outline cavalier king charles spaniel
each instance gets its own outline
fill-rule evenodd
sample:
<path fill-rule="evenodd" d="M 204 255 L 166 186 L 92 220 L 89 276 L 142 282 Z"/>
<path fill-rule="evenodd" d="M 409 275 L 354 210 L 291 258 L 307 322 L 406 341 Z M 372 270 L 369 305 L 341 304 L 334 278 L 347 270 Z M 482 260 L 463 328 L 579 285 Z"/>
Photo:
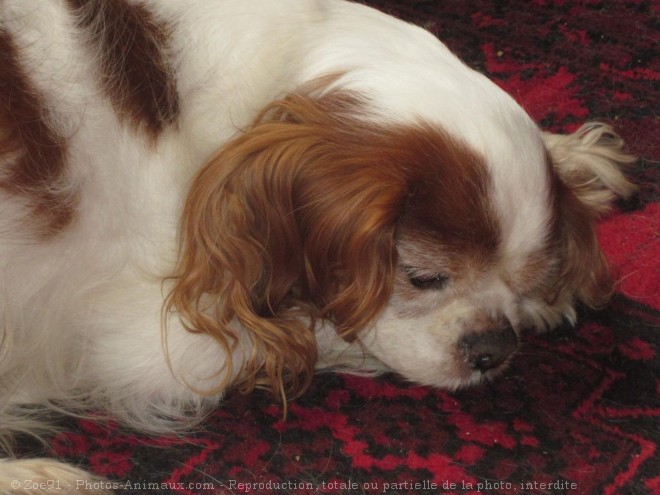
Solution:
<path fill-rule="evenodd" d="M 227 389 L 266 387 L 284 401 L 304 391 L 318 368 L 367 373 L 394 372 L 419 384 L 454 389 L 494 378 L 514 356 L 523 329 L 546 330 L 576 318 L 575 303 L 603 306 L 613 287 L 593 226 L 614 199 L 634 190 L 618 168 L 633 159 L 622 151 L 623 141 L 605 124 L 589 123 L 567 137 L 543 133 L 515 101 L 484 76 L 468 68 L 430 33 L 359 4 L 336 0 L 6 0 L 0 3 L 0 391 L 0 426 L 8 439 L 16 432 L 40 433 L 41 411 L 104 412 L 132 427 L 156 433 L 191 424 L 217 405 Z M 74 477 L 76 472 L 50 461 L 0 461 L 0 484 L 25 472 Z"/>

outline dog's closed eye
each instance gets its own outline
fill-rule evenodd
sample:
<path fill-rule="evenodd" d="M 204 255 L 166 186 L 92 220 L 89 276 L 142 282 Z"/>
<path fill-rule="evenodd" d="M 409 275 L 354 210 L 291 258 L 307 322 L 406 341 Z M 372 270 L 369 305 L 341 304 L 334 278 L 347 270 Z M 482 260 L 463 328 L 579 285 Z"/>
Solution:
<path fill-rule="evenodd" d="M 445 288 L 449 281 L 449 277 L 440 273 L 425 273 L 418 269 L 411 267 L 405 267 L 406 274 L 412 286 L 420 290 L 440 290 Z"/>

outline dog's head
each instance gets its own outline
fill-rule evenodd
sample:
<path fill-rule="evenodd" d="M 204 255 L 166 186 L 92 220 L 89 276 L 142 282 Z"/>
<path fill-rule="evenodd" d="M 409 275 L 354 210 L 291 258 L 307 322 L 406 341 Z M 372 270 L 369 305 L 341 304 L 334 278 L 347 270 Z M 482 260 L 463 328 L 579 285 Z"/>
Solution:
<path fill-rule="evenodd" d="M 343 341 L 352 342 L 392 370 L 415 382 L 453 388 L 476 382 L 499 372 L 517 348 L 521 330 L 530 327 L 546 329 L 574 316 L 573 304 L 579 300 L 593 307 L 605 303 L 612 289 L 607 267 L 596 240 L 593 221 L 611 198 L 591 194 L 597 190 L 614 189 L 575 162 L 590 153 L 582 136 L 572 137 L 577 144 L 546 139 L 518 106 L 498 94 L 497 112 L 485 101 L 485 111 L 457 125 L 431 113 L 388 119 L 376 97 L 336 86 L 330 89 L 295 92 L 269 105 L 250 126 L 218 151 L 193 181 L 183 215 L 180 265 L 168 307 L 178 309 L 190 330 L 212 334 L 231 354 L 239 332 L 246 332 L 254 349 L 245 358 L 243 381 L 247 389 L 262 381 L 279 391 L 293 393 L 305 387 L 318 360 L 314 326 L 329 321 Z M 625 190 L 627 182 L 607 159 L 593 152 L 599 145 L 592 143 L 592 153 Z M 582 133 L 605 132 L 595 128 Z"/>

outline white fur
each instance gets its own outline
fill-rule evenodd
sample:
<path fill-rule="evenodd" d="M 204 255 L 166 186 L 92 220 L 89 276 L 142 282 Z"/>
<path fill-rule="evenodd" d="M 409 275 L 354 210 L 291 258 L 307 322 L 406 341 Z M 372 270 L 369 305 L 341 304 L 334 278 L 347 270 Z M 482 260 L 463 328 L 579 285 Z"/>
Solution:
<path fill-rule="evenodd" d="M 119 121 L 95 81 L 98 67 L 83 38 L 70 36 L 74 20 L 62 0 L 5 0 L 0 3 L 0 27 L 10 32 L 20 49 L 25 70 L 49 103 L 51 124 L 70 140 L 69 173 L 60 189 L 80 187 L 82 194 L 75 223 L 49 241 L 33 241 L 22 222 L 26 208 L 21 199 L 0 189 L 0 308 L 2 312 L 0 365 L 0 425 L 12 430 L 34 430 L 19 405 L 56 403 L 69 411 L 98 408 L 138 429 L 160 432 L 172 428 L 172 420 L 186 416 L 192 422 L 216 405 L 222 394 L 205 397 L 193 391 L 211 389 L 227 358 L 211 337 L 186 332 L 175 315 L 168 321 L 167 358 L 161 336 L 161 309 L 176 258 L 176 229 L 189 182 L 210 154 L 247 125 L 266 104 L 320 75 L 344 74 L 332 84 L 366 94 L 371 112 L 360 117 L 382 123 L 434 122 L 485 158 L 492 181 L 491 198 L 504 235 L 500 263 L 490 272 L 453 289 L 452 293 L 426 296 L 427 313 L 420 317 L 402 316 L 405 303 L 395 291 L 391 304 L 356 344 L 350 345 L 337 338 L 327 324 L 318 327 L 319 368 L 350 368 L 367 372 L 391 369 L 420 383 L 453 388 L 478 381 L 478 374 L 467 376 L 456 371 L 452 351 L 464 331 L 476 322 L 506 317 L 513 325 L 555 326 L 564 316 L 575 317 L 571 306 L 550 309 L 535 300 L 521 300 L 500 276 L 518 268 L 525 255 L 541 247 L 548 233 L 550 185 L 544 163 L 544 140 L 554 154 L 581 169 L 593 170 L 606 187 L 618 193 L 623 180 L 618 172 L 602 172 L 603 155 L 560 137 L 542 134 L 515 101 L 483 76 L 467 68 L 428 32 L 360 5 L 337 0 L 145 0 L 140 2 L 173 27 L 170 59 L 181 98 L 181 117 L 177 129 L 166 129 L 154 148 Z M 19 476 L 18 465 L 0 464 L 0 484 Z M 239 376 L 245 347 L 240 345 L 233 360 L 233 376 Z M 29 472 L 48 467 L 40 463 L 20 465 Z M 572 161 L 569 148 L 587 160 Z M 626 160 L 610 155 L 613 162 Z"/>

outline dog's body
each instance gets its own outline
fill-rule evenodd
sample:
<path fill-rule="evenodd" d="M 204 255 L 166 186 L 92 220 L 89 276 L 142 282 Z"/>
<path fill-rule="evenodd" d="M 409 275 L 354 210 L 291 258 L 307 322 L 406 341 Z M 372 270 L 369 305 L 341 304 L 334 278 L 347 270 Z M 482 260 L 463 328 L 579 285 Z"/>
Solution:
<path fill-rule="evenodd" d="M 622 142 L 604 125 L 590 125 L 570 136 L 543 135 L 519 106 L 487 79 L 467 68 L 429 33 L 360 5 L 334 0 L 115 0 L 5 0 L 0 3 L 0 298 L 2 347 L 0 351 L 1 425 L 7 432 L 35 429 L 23 405 L 55 406 L 71 412 L 93 407 L 144 431 L 168 431 L 174 419 L 196 419 L 217 403 L 226 387 L 238 384 L 248 389 L 263 383 L 281 395 L 302 391 L 315 367 L 374 372 L 392 370 L 422 384 L 454 388 L 492 376 L 507 363 L 523 327 L 549 328 L 574 317 L 573 303 L 602 304 L 611 288 L 593 231 L 593 220 L 614 198 L 633 189 L 616 168 L 630 158 L 620 152 Z"/>

